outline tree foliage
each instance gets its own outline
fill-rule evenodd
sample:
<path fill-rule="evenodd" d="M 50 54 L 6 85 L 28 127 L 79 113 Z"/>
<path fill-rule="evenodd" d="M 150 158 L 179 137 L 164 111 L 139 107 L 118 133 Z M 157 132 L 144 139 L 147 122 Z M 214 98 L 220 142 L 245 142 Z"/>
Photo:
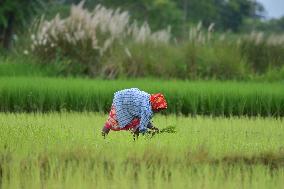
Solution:
<path fill-rule="evenodd" d="M 132 18 L 139 22 L 141 24 L 146 20 L 154 30 L 157 30 L 168 26 L 172 26 L 174 32 L 180 29 L 182 23 L 181 19 L 183 15 L 182 11 L 178 8 L 176 2 L 173 0 L 118 0 L 120 1 L 114 0 L 86 0 L 85 3 L 86 7 L 94 7 L 98 4 L 101 4 L 107 7 L 114 8 L 118 7 L 129 12 Z M 66 0 L 64 3 L 69 4 L 73 3 L 76 4 L 80 2 L 80 0 Z"/>
<path fill-rule="evenodd" d="M 256 22 L 254 27 L 255 27 L 256 30 L 259 30 L 267 32 L 282 33 L 283 33 L 284 29 L 284 16 L 278 19 L 273 19 L 262 22 Z"/>
<path fill-rule="evenodd" d="M 141 23 L 147 21 L 154 30 L 164 28 L 170 25 L 174 34 L 180 34 L 184 32 L 188 33 L 188 26 L 202 21 L 203 25 L 208 26 L 212 23 L 215 23 L 217 29 L 225 31 L 230 30 L 234 32 L 240 31 L 246 20 L 249 19 L 259 20 L 264 13 L 264 9 L 262 5 L 256 1 L 252 0 L 178 0 L 107 0 L 85 0 L 85 6 L 91 9 L 100 4 L 107 7 L 114 8 L 120 7 L 122 10 L 126 10 L 130 13 L 131 17 Z M 66 5 L 77 4 L 82 0 L 58 0 L 56 1 Z"/>
<path fill-rule="evenodd" d="M 240 31 L 245 19 L 250 18 L 256 19 L 261 18 L 264 11 L 263 7 L 259 2 L 248 0 L 205 0 L 119 0 L 121 1 L 113 0 L 87 0 L 86 2 L 90 7 L 96 4 L 101 4 L 112 7 L 121 7 L 124 9 L 129 11 L 135 19 L 148 21 L 152 28 L 156 29 L 170 25 L 172 26 L 174 31 L 182 31 L 181 28 L 193 23 L 196 23 L 202 21 L 204 25 L 210 25 L 211 23 L 215 23 L 219 29 L 226 30 L 231 30 L 235 32 Z M 80 0 L 66 0 L 67 3 L 78 3 Z"/>
<path fill-rule="evenodd" d="M 15 28 L 17 28 L 20 26 L 25 25 L 30 18 L 44 5 L 44 1 L 42 0 L 4 0 L 0 1 L 0 44 L 5 48 L 9 48 L 11 45 L 12 36 L 14 32 Z"/>

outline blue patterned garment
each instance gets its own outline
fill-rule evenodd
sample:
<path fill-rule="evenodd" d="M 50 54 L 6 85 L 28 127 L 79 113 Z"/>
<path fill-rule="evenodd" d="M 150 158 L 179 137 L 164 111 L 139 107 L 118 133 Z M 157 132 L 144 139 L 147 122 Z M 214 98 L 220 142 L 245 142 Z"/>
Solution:
<path fill-rule="evenodd" d="M 147 93 L 138 89 L 139 88 L 130 88 L 132 89 L 127 89 L 119 91 L 114 94 L 113 104 L 115 108 L 117 120 L 121 128 L 125 127 L 128 124 L 135 118 L 140 118 L 140 120 L 139 131 L 143 133 L 147 131 L 147 126 L 151 119 L 153 115 L 153 113 L 150 102 L 150 94 Z"/>

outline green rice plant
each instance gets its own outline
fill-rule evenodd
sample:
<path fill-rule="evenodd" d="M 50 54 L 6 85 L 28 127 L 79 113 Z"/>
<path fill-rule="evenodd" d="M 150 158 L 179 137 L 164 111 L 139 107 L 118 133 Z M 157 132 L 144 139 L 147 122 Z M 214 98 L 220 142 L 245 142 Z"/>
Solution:
<path fill-rule="evenodd" d="M 235 81 L 222 82 L 216 81 L 177 81 L 175 80 L 169 81 L 145 79 L 131 80 L 118 80 L 114 81 L 67 78 L 20 77 L 0 77 L 0 111 L 9 112 L 38 112 L 61 111 L 93 111 L 108 112 L 112 103 L 113 94 L 117 91 L 127 88 L 136 87 L 149 93 L 155 93 L 160 92 L 164 93 L 168 102 L 168 109 L 163 113 L 167 114 L 171 113 L 189 115 L 235 116 L 271 116 L 280 117 L 284 115 L 284 89 L 282 83 L 235 82 Z"/>
<path fill-rule="evenodd" d="M 144 136 L 133 142 L 131 132 L 111 132 L 105 140 L 101 135 L 100 131 L 108 115 L 88 112 L 80 113 L 51 113 L 46 114 L 29 114 L 25 113 L 17 114 L 0 113 L 0 188 L 50 188 L 54 187 L 67 188 L 104 188 L 108 187 L 119 188 L 170 188 L 174 187 L 183 188 L 270 188 L 280 188 L 284 185 L 283 149 L 284 125 L 282 119 L 256 117 L 252 119 L 246 117 L 238 118 L 186 117 L 173 115 L 169 116 L 155 116 L 152 123 L 162 131 L 174 127 L 176 133 L 164 133 L 151 138 Z"/>

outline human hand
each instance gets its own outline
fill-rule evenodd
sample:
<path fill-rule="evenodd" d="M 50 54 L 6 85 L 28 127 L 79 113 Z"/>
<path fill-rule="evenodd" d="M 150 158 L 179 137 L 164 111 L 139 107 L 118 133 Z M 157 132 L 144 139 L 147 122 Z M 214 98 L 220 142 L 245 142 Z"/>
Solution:
<path fill-rule="evenodd" d="M 160 131 L 158 128 L 153 126 L 151 129 L 153 131 L 157 133 Z"/>
<path fill-rule="evenodd" d="M 105 139 L 108 134 L 110 130 L 111 129 L 109 129 L 105 127 L 104 126 L 101 132 L 102 135 L 104 139 Z"/>
<path fill-rule="evenodd" d="M 139 128 L 136 129 L 136 130 L 132 132 L 134 141 L 137 139 L 138 139 L 139 135 L 140 131 L 139 133 Z"/>

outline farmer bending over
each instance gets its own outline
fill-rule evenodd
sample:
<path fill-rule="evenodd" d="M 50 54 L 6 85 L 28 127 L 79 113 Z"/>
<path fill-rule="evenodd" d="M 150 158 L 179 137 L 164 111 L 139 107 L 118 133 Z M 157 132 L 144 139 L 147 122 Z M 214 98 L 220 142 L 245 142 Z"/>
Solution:
<path fill-rule="evenodd" d="M 150 121 L 154 113 L 159 112 L 159 111 L 167 108 L 167 104 L 164 96 L 160 93 L 151 95 L 147 93 L 136 88 L 130 88 L 132 89 L 127 89 L 116 92 L 114 95 L 113 103 L 106 123 L 102 130 L 102 134 L 104 137 L 108 134 L 110 130 L 116 131 L 125 130 L 131 130 L 134 135 L 134 139 L 139 136 L 139 133 L 145 133 L 149 129 L 156 131 L 160 131 L 152 125 Z"/>

